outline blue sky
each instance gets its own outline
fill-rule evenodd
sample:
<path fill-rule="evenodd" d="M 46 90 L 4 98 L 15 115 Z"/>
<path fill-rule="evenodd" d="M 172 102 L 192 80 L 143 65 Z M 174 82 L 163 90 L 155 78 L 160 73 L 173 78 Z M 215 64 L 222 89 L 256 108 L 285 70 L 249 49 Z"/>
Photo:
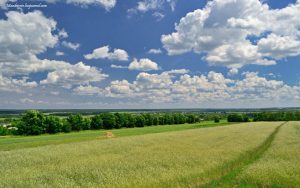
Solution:
<path fill-rule="evenodd" d="M 78 0 L 18 1 L 0 0 L 0 108 L 188 108 L 277 107 L 300 106 L 300 19 L 300 2 L 289 0 L 278 1 L 241 0 L 237 2 L 230 0 L 213 0 L 209 1 L 191 0 L 142 0 L 132 1 L 110 0 Z M 47 5 L 47 7 L 27 8 L 12 8 L 11 5 L 26 5 Z"/>

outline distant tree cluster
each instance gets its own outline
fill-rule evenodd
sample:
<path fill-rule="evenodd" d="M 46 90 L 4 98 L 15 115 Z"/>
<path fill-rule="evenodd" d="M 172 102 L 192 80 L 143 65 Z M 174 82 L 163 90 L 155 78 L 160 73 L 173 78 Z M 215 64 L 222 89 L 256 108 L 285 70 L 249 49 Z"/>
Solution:
<path fill-rule="evenodd" d="M 245 114 L 236 113 L 232 114 L 229 114 L 227 117 L 227 121 L 230 122 L 249 122 L 249 117 Z"/>
<path fill-rule="evenodd" d="M 23 114 L 20 118 L 13 121 L 12 126 L 17 128 L 12 133 L 18 135 L 38 135 L 47 133 L 52 134 L 62 132 L 66 132 L 86 130 L 109 129 L 113 129 L 128 128 L 149 126 L 162 125 L 183 124 L 187 123 L 191 124 L 193 123 L 200 122 L 200 119 L 198 115 L 193 113 L 102 113 L 98 115 L 93 116 L 85 117 L 80 114 L 74 114 L 70 115 L 66 118 L 62 118 L 54 116 L 45 116 L 42 112 L 35 110 L 30 110 Z M 1 128 L 0 133 L 1 135 Z"/>
<path fill-rule="evenodd" d="M 285 112 L 262 112 L 253 114 L 253 121 L 300 121 L 300 111 L 289 111 Z"/>

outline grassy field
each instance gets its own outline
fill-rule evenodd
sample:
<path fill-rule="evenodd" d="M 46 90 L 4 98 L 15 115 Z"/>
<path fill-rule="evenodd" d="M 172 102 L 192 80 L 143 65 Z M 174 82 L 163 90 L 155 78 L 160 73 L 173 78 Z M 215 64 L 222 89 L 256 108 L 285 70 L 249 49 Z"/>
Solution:
<path fill-rule="evenodd" d="M 270 147 L 261 158 L 251 165 L 247 167 L 244 171 L 238 178 L 239 186 L 242 187 L 300 187 L 300 122 L 290 122 L 282 127 L 278 133 L 275 140 Z"/>
<path fill-rule="evenodd" d="M 105 134 L 106 130 L 101 130 L 97 131 L 88 131 L 74 132 L 66 134 L 62 133 L 62 134 L 51 135 L 33 136 L 25 136 L 27 137 L 19 136 L 0 136 L 0 151 L 7 150 L 22 148 L 34 147 L 47 145 L 52 144 L 59 144 L 77 142 L 93 140 L 105 139 Z M 183 130 L 200 128 L 207 127 L 219 126 L 228 125 L 228 124 L 224 119 L 219 123 L 215 123 L 211 121 L 207 121 L 195 124 L 170 125 L 159 126 L 155 126 L 140 128 L 117 129 L 111 130 L 116 138 L 117 137 L 130 136 L 148 134 L 153 133 L 157 133 Z"/>
<path fill-rule="evenodd" d="M 146 134 L 140 132 L 135 136 L 122 136 L 111 139 L 96 139 L 88 141 L 19 149 L 13 149 L 0 152 L 0 172 L 1 180 L 0 187 L 122 187 L 187 187 L 204 186 L 217 179 L 221 178 L 231 171 L 225 170 L 228 169 L 234 170 L 240 167 L 239 159 L 246 153 L 253 152 L 266 145 L 266 141 L 270 140 L 282 122 L 270 123 L 263 122 L 259 123 L 249 123 L 189 130 L 180 130 L 169 132 L 165 131 L 155 134 Z M 149 127 L 135 130 L 149 129 L 153 127 Z M 285 131 L 285 124 L 283 127 Z"/>

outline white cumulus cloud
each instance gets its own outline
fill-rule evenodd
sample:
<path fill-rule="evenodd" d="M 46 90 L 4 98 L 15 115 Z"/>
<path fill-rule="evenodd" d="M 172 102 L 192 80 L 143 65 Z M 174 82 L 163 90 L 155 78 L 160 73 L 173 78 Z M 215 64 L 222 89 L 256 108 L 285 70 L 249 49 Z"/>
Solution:
<path fill-rule="evenodd" d="M 300 30 L 299 32 L 300 24 L 299 20 L 300 14 L 300 3 L 291 4 L 284 8 L 280 9 L 270 9 L 268 5 L 262 1 L 256 0 L 213 0 L 208 2 L 205 7 L 189 13 L 184 17 L 180 19 L 179 23 L 175 25 L 175 32 L 161 36 L 161 40 L 169 55 L 177 55 L 192 51 L 196 53 L 206 55 L 203 59 L 211 65 L 221 66 L 225 66 L 231 69 L 238 68 L 249 64 L 270 65 L 276 64 L 276 61 L 286 57 L 299 55 L 300 48 L 299 44 Z M 256 37 L 258 42 L 252 41 L 248 37 Z"/>
<path fill-rule="evenodd" d="M 93 50 L 93 52 L 84 56 L 86 60 L 87 59 L 89 60 L 92 59 L 106 59 L 113 60 L 124 61 L 128 61 L 129 55 L 128 57 L 128 53 L 125 50 L 121 49 L 114 49 L 114 50 L 110 52 L 110 47 L 108 46 L 104 46 Z"/>
<path fill-rule="evenodd" d="M 154 62 L 147 58 L 143 58 L 139 60 L 135 58 L 129 65 L 128 68 L 130 70 L 136 70 L 145 71 L 158 70 L 159 68 L 157 64 L 157 63 Z"/>

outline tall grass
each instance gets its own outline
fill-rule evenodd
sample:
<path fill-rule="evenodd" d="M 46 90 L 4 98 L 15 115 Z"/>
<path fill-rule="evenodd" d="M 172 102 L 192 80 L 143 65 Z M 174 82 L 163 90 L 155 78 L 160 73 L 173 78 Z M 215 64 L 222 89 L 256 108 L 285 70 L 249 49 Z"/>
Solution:
<path fill-rule="evenodd" d="M 0 152 L 0 172 L 1 180 L 0 187 L 78 187 L 80 186 L 89 187 L 187 187 L 192 182 L 196 180 L 206 182 L 211 178 L 208 172 L 212 169 L 219 167 L 225 162 L 233 160 L 243 153 L 260 145 L 268 136 L 280 123 L 248 123 L 244 124 L 207 128 L 205 129 L 197 129 L 126 137 L 56 145 L 49 145 L 41 147 L 20 149 Z"/>
<path fill-rule="evenodd" d="M 128 128 L 109 130 L 92 130 L 68 133 L 63 133 L 52 135 L 47 134 L 38 136 L 0 136 L 0 151 L 10 150 L 23 148 L 34 147 L 42 146 L 52 144 L 59 144 L 76 142 L 104 139 L 105 132 L 110 131 L 114 134 L 115 137 L 131 136 L 155 133 L 175 131 L 200 128 L 218 126 L 228 125 L 227 121 L 222 120 L 220 123 L 215 123 L 211 121 L 205 121 L 200 123 L 192 124 L 169 125 L 159 126 L 153 126 L 141 128 Z"/>
<path fill-rule="evenodd" d="M 257 187 L 300 187 L 300 122 L 289 122 L 283 126 L 276 136 L 275 140 L 271 146 L 266 152 L 261 159 L 260 158 L 257 162 L 250 166 L 240 175 L 239 180 L 241 182 L 241 186 L 248 187 L 246 186 Z"/>

